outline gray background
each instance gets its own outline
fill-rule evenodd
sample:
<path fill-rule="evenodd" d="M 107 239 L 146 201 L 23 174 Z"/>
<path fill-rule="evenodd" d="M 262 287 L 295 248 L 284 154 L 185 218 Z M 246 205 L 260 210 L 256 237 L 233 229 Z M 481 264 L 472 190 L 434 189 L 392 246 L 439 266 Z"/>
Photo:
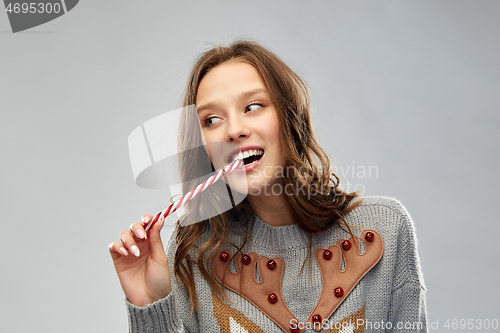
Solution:
<path fill-rule="evenodd" d="M 2 231 L 1 252 L 0 323 L 2 332 L 126 332 L 127 326 L 123 295 L 106 246 L 144 213 L 155 213 L 168 202 L 161 191 L 141 189 L 133 183 L 126 139 L 135 126 L 178 106 L 188 70 L 194 58 L 212 42 L 227 42 L 239 37 L 252 37 L 272 49 L 306 80 L 311 87 L 317 135 L 351 184 L 367 194 L 396 197 L 406 206 L 415 223 L 426 286 L 429 322 L 438 322 L 441 331 L 447 319 L 499 319 L 499 254 L 497 243 L 500 233 L 498 214 L 499 164 L 500 1 L 213 1 L 83 1 L 63 17 L 23 32 L 12 35 L 5 11 L 0 13 L 0 140 L 2 156 L 0 192 Z M 371 177 L 351 173 L 371 166 Z M 167 239 L 171 231 L 165 230 L 162 235 Z"/>

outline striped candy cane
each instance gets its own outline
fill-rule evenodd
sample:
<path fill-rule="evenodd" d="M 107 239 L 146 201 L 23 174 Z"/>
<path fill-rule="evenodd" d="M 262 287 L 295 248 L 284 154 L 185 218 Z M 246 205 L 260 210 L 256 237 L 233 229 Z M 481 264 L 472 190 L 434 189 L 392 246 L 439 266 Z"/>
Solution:
<path fill-rule="evenodd" d="M 230 173 L 242 165 L 243 165 L 243 160 L 235 160 L 219 171 L 213 175 L 204 182 L 200 184 L 186 195 L 178 200 L 162 211 L 160 211 L 145 229 L 147 231 L 159 220 L 161 215 L 164 219 L 165 218 L 176 211 L 179 208 L 202 192 L 219 180 L 222 176 Z"/>

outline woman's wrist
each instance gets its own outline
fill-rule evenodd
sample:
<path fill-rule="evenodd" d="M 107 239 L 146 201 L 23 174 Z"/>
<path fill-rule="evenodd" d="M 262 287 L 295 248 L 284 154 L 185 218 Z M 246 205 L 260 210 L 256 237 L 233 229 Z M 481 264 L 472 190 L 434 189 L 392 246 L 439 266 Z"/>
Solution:
<path fill-rule="evenodd" d="M 137 307 L 144 307 L 144 306 L 152 304 L 168 296 L 171 293 L 166 293 L 165 295 L 152 297 L 145 296 L 141 297 L 126 297 L 128 301 L 128 302 Z"/>

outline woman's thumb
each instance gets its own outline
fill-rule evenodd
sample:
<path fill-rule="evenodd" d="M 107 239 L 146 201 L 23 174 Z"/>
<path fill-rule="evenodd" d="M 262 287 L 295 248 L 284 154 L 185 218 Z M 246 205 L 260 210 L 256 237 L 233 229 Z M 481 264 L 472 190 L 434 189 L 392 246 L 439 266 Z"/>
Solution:
<path fill-rule="evenodd" d="M 165 254 L 161 238 L 161 234 L 160 232 L 164 225 L 165 220 L 164 218 L 160 218 L 151 228 L 149 234 L 149 238 L 151 249 L 154 255 L 157 255 L 161 253 Z"/>

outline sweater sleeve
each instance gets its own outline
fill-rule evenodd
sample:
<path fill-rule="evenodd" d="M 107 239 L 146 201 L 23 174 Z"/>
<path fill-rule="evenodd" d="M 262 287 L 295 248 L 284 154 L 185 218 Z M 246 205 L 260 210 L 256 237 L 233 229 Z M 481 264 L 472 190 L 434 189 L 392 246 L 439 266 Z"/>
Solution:
<path fill-rule="evenodd" d="M 175 297 L 173 292 L 166 297 L 151 304 L 148 304 L 142 307 L 138 307 L 132 304 L 126 299 L 126 303 L 128 314 L 129 328 L 129 332 L 138 333 L 169 332 L 176 332 L 183 333 L 185 332 L 183 324 L 176 312 L 175 303 Z"/>
<path fill-rule="evenodd" d="M 392 328 L 387 330 L 387 332 L 427 332 L 425 301 L 425 290 L 422 286 L 411 283 L 407 283 L 396 290 L 392 291 L 391 302 L 391 310 L 389 323 L 390 321 Z"/>
<path fill-rule="evenodd" d="M 391 299 L 391 303 L 389 311 L 389 320 L 393 327 L 386 332 L 427 332 L 427 324 L 425 300 L 425 288 L 421 272 L 417 250 L 417 242 L 412 220 L 406 209 L 396 200 L 396 209 L 400 216 L 397 233 L 397 252 L 396 273 L 392 290 Z"/>
<path fill-rule="evenodd" d="M 172 285 L 172 292 L 164 298 L 142 307 L 137 307 L 126 300 L 126 304 L 128 316 L 129 328 L 129 333 L 161 333 L 165 332 L 172 333 L 176 333 L 199 332 L 199 326 L 196 311 L 191 315 L 189 296 L 183 285 L 176 280 L 174 276 L 173 266 L 175 251 L 175 236 L 173 233 L 168 241 L 167 250 L 167 254 Z"/>

